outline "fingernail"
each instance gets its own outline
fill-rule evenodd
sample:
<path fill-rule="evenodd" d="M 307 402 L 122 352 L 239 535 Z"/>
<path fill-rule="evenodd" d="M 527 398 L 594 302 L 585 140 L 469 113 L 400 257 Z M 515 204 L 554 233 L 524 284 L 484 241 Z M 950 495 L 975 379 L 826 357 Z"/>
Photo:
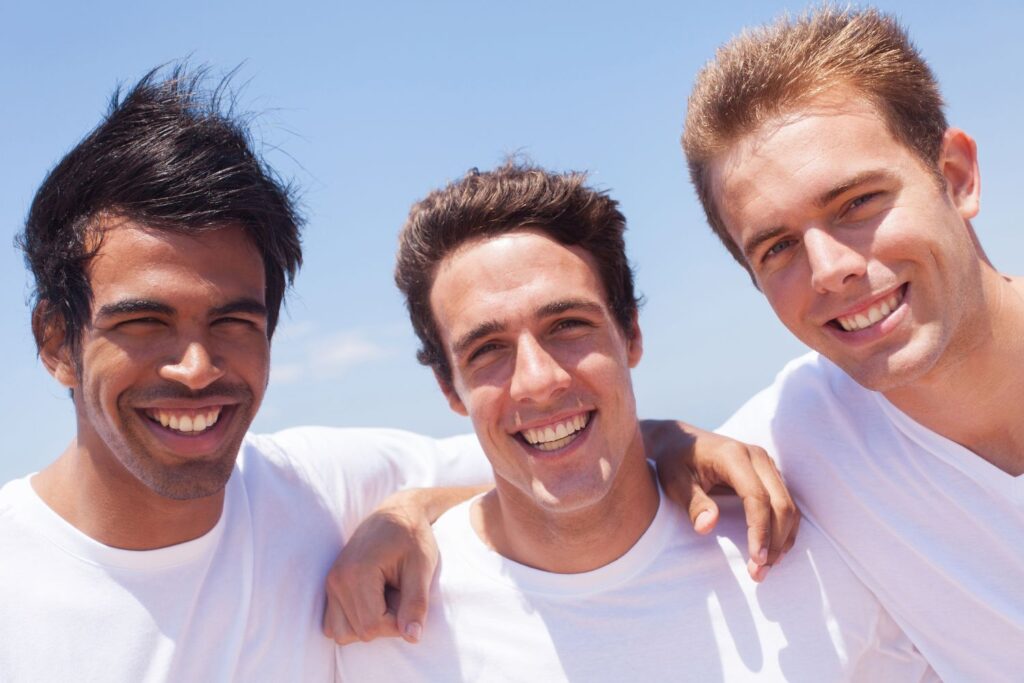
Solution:
<path fill-rule="evenodd" d="M 757 564 L 761 565 L 765 565 L 767 561 L 768 555 L 768 551 L 766 548 L 762 548 L 758 551 L 757 558 Z"/>
<path fill-rule="evenodd" d="M 702 528 L 711 522 L 710 521 L 712 514 L 709 510 L 704 510 L 700 513 L 699 513 L 696 519 L 695 526 L 698 528 Z"/>
<path fill-rule="evenodd" d="M 411 622 L 405 626 L 405 634 L 407 638 L 415 642 L 419 641 L 422 631 L 422 626 L 417 622 Z"/>

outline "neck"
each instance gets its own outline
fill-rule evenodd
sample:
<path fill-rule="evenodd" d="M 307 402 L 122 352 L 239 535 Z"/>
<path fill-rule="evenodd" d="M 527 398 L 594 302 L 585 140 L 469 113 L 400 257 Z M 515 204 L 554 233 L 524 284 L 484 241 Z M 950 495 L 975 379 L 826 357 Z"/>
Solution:
<path fill-rule="evenodd" d="M 886 398 L 919 423 L 971 450 L 980 457 L 1013 476 L 1024 474 L 1024 423 L 1021 419 L 1021 406 L 1024 401 L 1024 280 L 1004 276 L 986 268 L 984 313 L 977 322 L 972 321 L 972 343 L 964 348 L 952 348 L 929 374 L 907 386 L 885 392 Z"/>
<path fill-rule="evenodd" d="M 511 486 L 498 481 L 496 488 L 484 496 L 472 509 L 473 526 L 483 541 L 504 557 L 528 566 L 553 573 L 581 573 L 605 566 L 625 554 L 647 530 L 658 509 L 659 495 L 653 474 L 644 456 L 642 444 L 638 441 L 620 467 L 610 488 L 601 500 L 577 509 L 562 511 L 543 508 Z"/>
<path fill-rule="evenodd" d="M 178 544 L 200 537 L 212 529 L 219 519 L 223 506 L 224 492 L 191 500 L 173 500 L 160 496 L 145 486 L 111 456 L 105 457 L 76 440 L 71 443 L 60 458 L 32 479 L 32 487 L 46 504 L 69 523 L 94 540 L 112 547 L 133 550 L 149 550 Z"/>

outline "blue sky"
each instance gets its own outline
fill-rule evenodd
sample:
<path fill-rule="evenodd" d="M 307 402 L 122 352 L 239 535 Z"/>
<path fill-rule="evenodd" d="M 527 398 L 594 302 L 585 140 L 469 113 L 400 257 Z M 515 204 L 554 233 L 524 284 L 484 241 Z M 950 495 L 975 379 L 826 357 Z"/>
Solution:
<path fill-rule="evenodd" d="M 303 188 L 306 261 L 275 340 L 271 387 L 254 428 L 264 431 L 300 424 L 402 427 L 440 436 L 470 429 L 467 422 L 451 413 L 427 371 L 414 361 L 415 341 L 390 276 L 396 235 L 411 202 L 471 167 L 492 167 L 508 153 L 521 152 L 550 168 L 590 170 L 594 185 L 612 191 L 629 219 L 628 245 L 647 304 L 642 312 L 646 354 L 634 376 L 641 414 L 716 426 L 802 349 L 774 318 L 764 301 L 708 230 L 688 183 L 678 139 L 692 76 L 719 44 L 743 28 L 805 4 L 784 2 L 644 3 L 554 2 L 197 3 L 190 0 L 158 7 L 149 3 L 18 3 L 6 8 L 0 54 L 2 157 L 0 176 L 0 346 L 9 368 L 0 386 L 6 453 L 0 460 L 0 481 L 38 469 L 56 457 L 74 435 L 72 404 L 38 362 L 28 327 L 30 283 L 20 255 L 10 245 L 47 170 L 97 123 L 116 84 L 132 82 L 155 65 L 188 57 L 221 73 L 240 65 L 241 104 L 258 114 L 254 131 L 272 165 Z M 1020 2 L 932 2 L 880 3 L 903 20 L 940 78 L 951 122 L 977 137 L 985 190 L 976 228 L 994 263 L 1006 272 L 1024 274 L 1024 237 L 1018 229 L 1024 46 L 1019 36 L 1024 10 Z"/>

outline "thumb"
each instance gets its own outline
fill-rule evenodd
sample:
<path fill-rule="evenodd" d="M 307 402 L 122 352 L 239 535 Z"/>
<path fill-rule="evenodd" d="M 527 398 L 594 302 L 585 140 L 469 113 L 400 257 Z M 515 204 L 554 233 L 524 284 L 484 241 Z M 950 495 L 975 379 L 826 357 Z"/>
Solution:
<path fill-rule="evenodd" d="M 715 526 L 719 513 L 717 504 L 707 495 L 694 476 L 690 469 L 674 460 L 666 462 L 658 461 L 657 468 L 660 483 L 667 496 L 682 508 L 687 510 L 692 524 L 697 533 L 704 534 L 709 533 Z"/>
<path fill-rule="evenodd" d="M 719 510 L 717 504 L 695 482 L 691 489 L 691 497 L 688 507 L 688 513 L 695 531 L 703 535 L 710 533 L 716 525 L 719 515 Z"/>
<path fill-rule="evenodd" d="M 414 643 L 418 642 L 421 636 L 429 605 L 429 594 L 433 576 L 433 567 L 427 568 L 423 561 L 410 561 L 404 564 L 401 579 L 401 586 L 397 611 L 397 623 L 400 634 L 407 642 Z"/>

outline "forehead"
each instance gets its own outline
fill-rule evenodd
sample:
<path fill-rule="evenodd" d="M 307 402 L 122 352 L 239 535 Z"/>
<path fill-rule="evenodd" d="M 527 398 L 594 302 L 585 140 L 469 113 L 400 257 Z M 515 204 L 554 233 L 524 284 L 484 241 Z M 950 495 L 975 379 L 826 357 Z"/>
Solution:
<path fill-rule="evenodd" d="M 895 171 L 921 166 L 915 154 L 894 137 L 878 109 L 855 92 L 843 91 L 816 100 L 770 119 L 751 132 L 742 136 L 714 158 L 709 166 L 713 201 L 731 236 L 739 243 L 739 234 L 744 228 L 764 229 L 774 222 L 782 222 L 789 211 L 810 206 L 844 180 L 876 170 Z"/>
<path fill-rule="evenodd" d="M 86 268 L 95 302 L 126 298 L 148 298 L 174 305 L 177 298 L 183 300 L 197 296 L 229 299 L 244 295 L 263 301 L 265 280 L 262 256 L 241 227 L 217 228 L 191 235 L 150 228 L 125 219 L 115 219 L 97 228 L 100 246 Z"/>
<path fill-rule="evenodd" d="M 532 316 L 537 310 L 555 300 L 575 299 L 586 300 L 605 306 L 606 298 L 595 261 L 589 252 L 579 247 L 563 245 L 545 234 L 532 230 L 521 230 L 494 237 L 467 243 L 445 257 L 439 265 L 430 294 L 431 307 L 443 338 L 450 338 L 484 320 L 504 321 Z"/>

